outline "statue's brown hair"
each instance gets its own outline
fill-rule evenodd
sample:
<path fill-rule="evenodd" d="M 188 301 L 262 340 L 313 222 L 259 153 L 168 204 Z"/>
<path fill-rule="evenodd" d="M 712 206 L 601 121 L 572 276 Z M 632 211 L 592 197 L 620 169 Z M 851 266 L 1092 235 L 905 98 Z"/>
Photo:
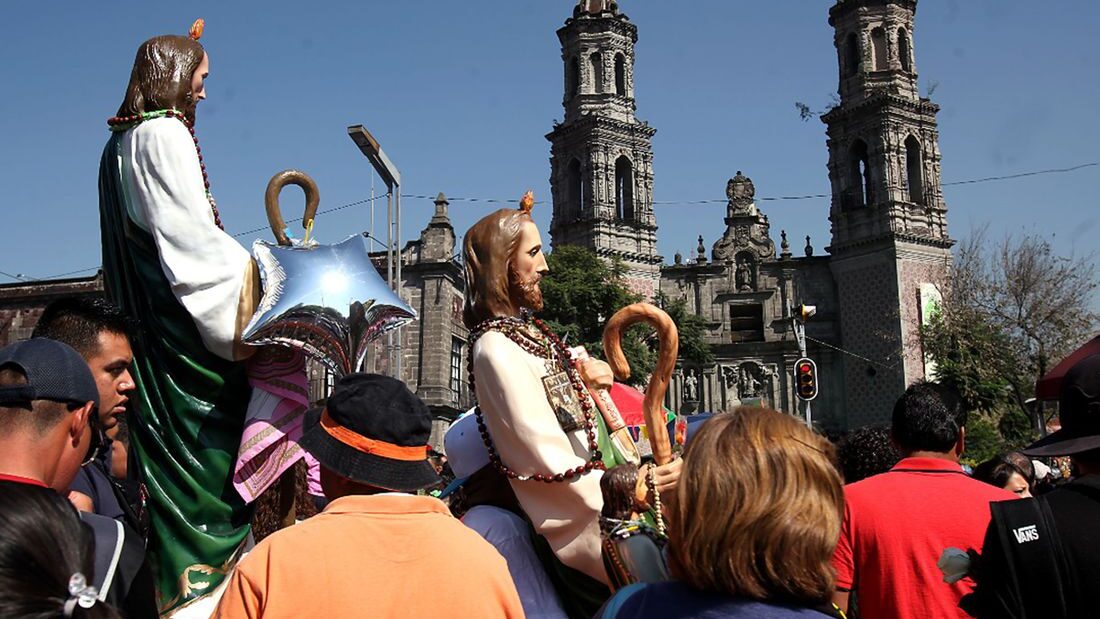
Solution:
<path fill-rule="evenodd" d="M 717 415 L 705 423 L 688 444 L 670 523 L 670 570 L 674 577 L 697 589 L 723 593 L 737 597 L 811 605 L 829 602 L 835 589 L 835 573 L 830 563 L 839 535 L 843 514 L 843 492 L 841 478 L 833 464 L 833 446 L 793 417 L 769 409 L 741 407 L 730 413 Z"/>
<path fill-rule="evenodd" d="M 187 36 L 165 35 L 146 40 L 138 49 L 124 99 L 117 113 L 121 117 L 170 108 L 189 113 L 195 107 L 191 99 L 191 83 L 193 75 L 202 60 L 205 53 L 201 44 Z"/>
<path fill-rule="evenodd" d="M 484 320 L 497 316 L 510 315 L 515 309 L 510 294 L 509 266 L 515 253 L 524 222 L 533 222 L 527 209 L 500 209 L 481 219 L 468 230 L 464 238 L 464 257 L 466 280 L 465 304 L 463 318 L 465 325 L 471 330 Z"/>

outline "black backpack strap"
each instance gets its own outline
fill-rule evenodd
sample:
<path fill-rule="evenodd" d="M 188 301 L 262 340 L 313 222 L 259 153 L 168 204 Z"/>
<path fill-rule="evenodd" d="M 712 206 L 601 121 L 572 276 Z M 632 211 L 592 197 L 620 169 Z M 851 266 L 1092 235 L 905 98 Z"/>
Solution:
<path fill-rule="evenodd" d="M 1041 499 L 1014 500 L 991 503 L 992 523 L 998 533 L 1006 559 L 1005 571 L 1014 589 L 1018 592 L 1024 618 L 1060 619 L 1070 617 L 1067 601 L 1065 556 L 1046 501 Z"/>

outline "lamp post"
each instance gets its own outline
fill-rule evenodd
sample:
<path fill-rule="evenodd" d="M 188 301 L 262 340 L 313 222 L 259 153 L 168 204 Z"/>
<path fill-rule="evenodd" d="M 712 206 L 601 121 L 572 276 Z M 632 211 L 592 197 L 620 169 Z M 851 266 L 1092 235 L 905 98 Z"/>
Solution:
<path fill-rule="evenodd" d="M 347 127 L 349 136 L 360 150 L 368 159 L 387 187 L 387 282 L 397 295 L 402 299 L 401 286 L 402 276 L 400 248 L 401 228 L 400 201 L 400 173 L 382 150 L 378 142 L 368 130 L 360 124 Z M 394 335 L 391 330 L 387 335 L 387 344 L 395 377 L 402 380 L 402 349 L 400 336 L 394 344 Z"/>

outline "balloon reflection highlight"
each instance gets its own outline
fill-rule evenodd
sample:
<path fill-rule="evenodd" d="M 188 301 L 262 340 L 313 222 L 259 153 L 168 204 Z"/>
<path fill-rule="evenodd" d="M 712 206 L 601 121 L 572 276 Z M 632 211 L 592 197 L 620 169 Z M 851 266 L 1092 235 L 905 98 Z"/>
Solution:
<path fill-rule="evenodd" d="M 402 326 L 416 318 L 416 312 L 396 295 L 380 276 L 369 258 L 366 240 L 359 234 L 333 245 L 283 246 L 259 240 L 253 244 L 253 254 L 259 267 L 264 292 L 257 310 L 242 336 L 243 342 L 254 345 L 282 345 L 299 350 L 323 363 L 339 377 L 361 369 L 369 342 L 388 330 Z"/>

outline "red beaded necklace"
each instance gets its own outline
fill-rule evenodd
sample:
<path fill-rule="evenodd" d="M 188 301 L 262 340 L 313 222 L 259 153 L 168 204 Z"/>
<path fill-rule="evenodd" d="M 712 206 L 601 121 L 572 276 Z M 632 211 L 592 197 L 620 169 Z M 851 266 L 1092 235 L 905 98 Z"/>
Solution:
<path fill-rule="evenodd" d="M 595 412 L 587 391 L 578 371 L 570 361 L 570 355 L 563 342 L 538 318 L 529 317 L 529 321 L 513 317 L 496 317 L 482 322 L 471 333 L 468 355 L 468 363 L 470 392 L 476 395 L 475 380 L 473 369 L 473 349 L 476 342 L 481 336 L 490 331 L 499 331 L 529 354 L 552 362 L 566 373 L 581 404 L 585 420 L 584 427 L 591 453 L 590 460 L 583 465 L 558 473 L 538 473 L 531 475 L 520 475 L 505 465 L 496 450 L 484 420 L 483 414 L 479 405 L 474 408 L 478 428 L 489 455 L 490 462 L 506 477 L 520 481 L 532 480 L 546 483 L 563 482 L 583 475 L 594 469 L 604 470 L 604 465 L 597 441 Z M 533 334 L 527 325 L 532 323 L 538 332 Z M 541 334 L 541 343 L 536 337 Z"/>
<path fill-rule="evenodd" d="M 211 207 L 215 223 L 219 229 L 224 230 L 216 203 L 210 191 L 210 183 L 197 137 L 193 125 L 182 112 L 172 109 L 166 109 L 129 116 L 115 117 L 108 119 L 107 123 L 112 131 L 124 131 L 147 120 L 163 117 L 176 118 L 183 123 L 191 135 L 197 153 L 204 184 L 206 197 Z"/>

